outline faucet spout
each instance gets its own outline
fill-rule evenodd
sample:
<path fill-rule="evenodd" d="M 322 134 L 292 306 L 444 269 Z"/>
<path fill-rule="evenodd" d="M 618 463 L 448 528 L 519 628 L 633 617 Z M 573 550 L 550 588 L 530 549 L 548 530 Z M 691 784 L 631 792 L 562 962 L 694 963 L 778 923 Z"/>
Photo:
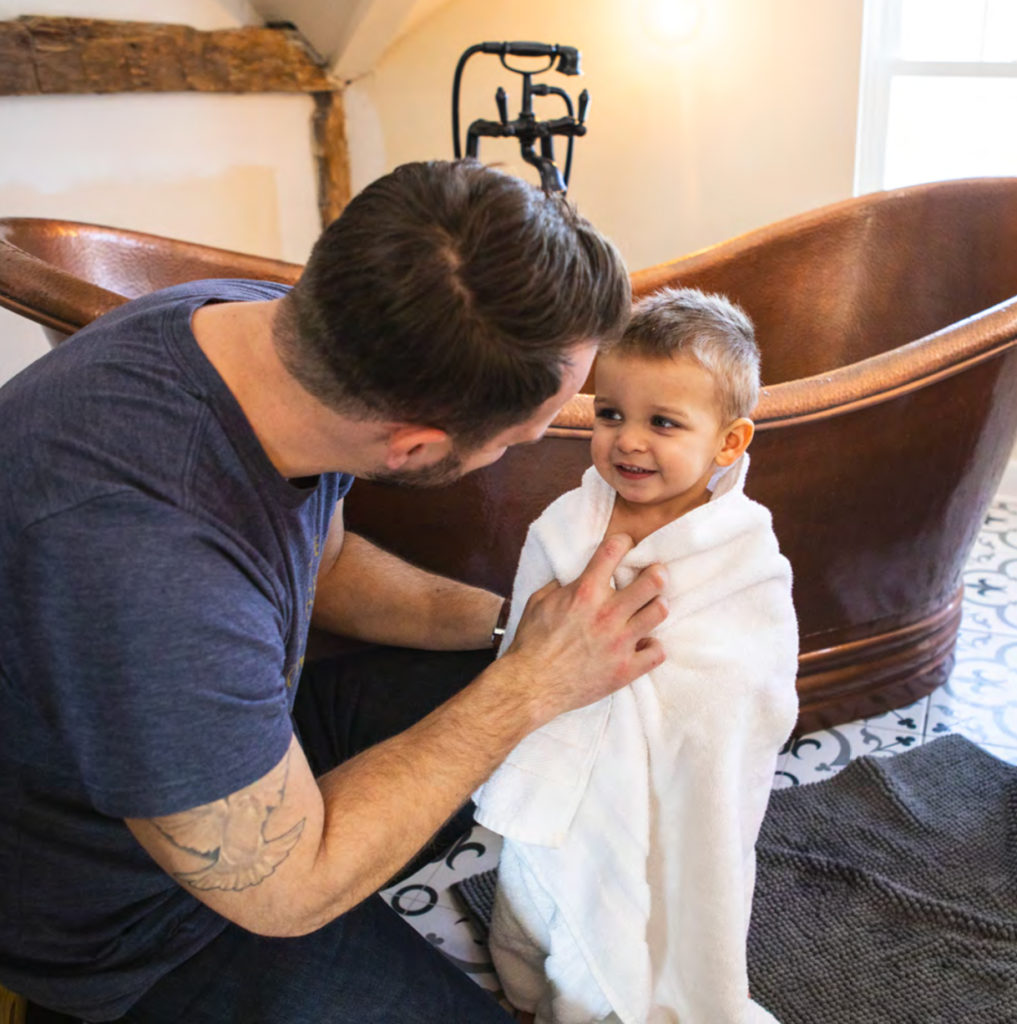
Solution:
<path fill-rule="evenodd" d="M 531 146 L 522 146 L 521 151 L 522 158 L 537 169 L 540 175 L 542 189 L 548 193 L 555 193 L 566 194 L 566 184 L 557 166 L 552 158 L 542 155 L 537 155 Z"/>

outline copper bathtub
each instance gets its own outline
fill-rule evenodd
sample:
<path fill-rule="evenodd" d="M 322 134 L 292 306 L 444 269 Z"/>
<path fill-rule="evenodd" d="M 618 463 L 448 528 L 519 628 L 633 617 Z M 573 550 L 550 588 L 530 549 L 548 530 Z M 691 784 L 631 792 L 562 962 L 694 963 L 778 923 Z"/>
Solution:
<path fill-rule="evenodd" d="M 747 490 L 771 509 L 782 546 L 793 565 L 802 643 L 799 683 L 802 731 L 906 705 L 942 683 L 949 674 L 961 611 L 961 569 L 1013 449 L 1017 421 L 1017 178 L 948 182 L 865 196 L 785 220 L 698 253 L 632 275 L 637 295 L 676 282 L 725 293 L 743 305 L 755 321 L 763 355 L 764 392 L 755 414 L 758 428 Z M 360 482 L 347 500 L 349 525 L 423 565 L 506 592 L 527 525 L 550 499 L 576 484 L 587 465 L 593 401 L 582 394 L 568 405 L 539 445 L 511 451 L 498 463 L 440 491 L 407 493 Z M 128 297 L 180 280 L 205 276 L 256 276 L 287 281 L 300 271 L 297 266 L 134 233 L 74 224 L 13 219 L 0 222 L 0 304 L 66 333 Z"/>

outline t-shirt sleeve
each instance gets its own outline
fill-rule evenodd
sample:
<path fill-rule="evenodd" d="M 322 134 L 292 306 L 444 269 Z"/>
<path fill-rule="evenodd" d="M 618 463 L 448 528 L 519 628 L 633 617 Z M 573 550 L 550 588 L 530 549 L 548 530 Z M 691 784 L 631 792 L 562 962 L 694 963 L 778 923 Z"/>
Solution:
<path fill-rule="evenodd" d="M 115 496 L 96 500 L 34 525 L 24 534 L 20 555 L 18 678 L 31 680 L 47 732 L 61 745 L 60 762 L 74 766 L 98 811 L 117 817 L 144 817 L 171 813 L 219 799 L 261 777 L 284 756 L 292 735 L 285 677 L 284 593 L 256 555 L 200 521 L 168 505 Z"/>

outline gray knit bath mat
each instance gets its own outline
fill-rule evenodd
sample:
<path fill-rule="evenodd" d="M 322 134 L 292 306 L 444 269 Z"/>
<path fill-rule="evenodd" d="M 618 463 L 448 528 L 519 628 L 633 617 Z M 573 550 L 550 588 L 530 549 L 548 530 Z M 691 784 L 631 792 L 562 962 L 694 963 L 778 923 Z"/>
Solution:
<path fill-rule="evenodd" d="M 466 878 L 457 883 L 453 883 L 450 888 L 472 918 L 477 926 L 482 938 L 486 939 L 492 914 L 497 877 L 497 869 L 491 869 Z"/>
<path fill-rule="evenodd" d="M 759 836 L 757 882 L 748 950 L 751 994 L 784 1024 L 1017 1024 L 1017 771 L 960 736 L 947 736 L 893 757 L 862 757 L 827 781 L 774 792 Z M 485 931 L 490 918 L 496 872 L 491 871 L 460 882 L 454 890 Z"/>
<path fill-rule="evenodd" d="M 960 736 L 947 736 L 892 758 L 859 758 L 830 780 L 774 793 L 759 837 L 757 882 L 749 946 L 750 983 L 753 996 L 786 1024 L 1009 1024 L 1017 1023 L 1017 771 Z"/>

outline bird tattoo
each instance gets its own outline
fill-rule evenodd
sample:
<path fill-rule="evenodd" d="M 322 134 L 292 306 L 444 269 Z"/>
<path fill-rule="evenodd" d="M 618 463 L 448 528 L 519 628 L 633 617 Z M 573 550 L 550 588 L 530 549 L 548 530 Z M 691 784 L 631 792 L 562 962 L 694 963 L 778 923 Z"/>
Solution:
<path fill-rule="evenodd" d="M 154 824 L 172 844 L 206 860 L 208 865 L 195 871 L 177 873 L 176 877 L 198 889 L 239 891 L 257 884 L 274 872 L 300 838 L 304 825 L 303 819 L 284 833 L 271 839 L 266 838 L 265 830 L 269 817 L 282 800 L 288 771 L 289 754 L 275 768 L 254 783 L 224 798 L 191 810 L 154 819 Z"/>

